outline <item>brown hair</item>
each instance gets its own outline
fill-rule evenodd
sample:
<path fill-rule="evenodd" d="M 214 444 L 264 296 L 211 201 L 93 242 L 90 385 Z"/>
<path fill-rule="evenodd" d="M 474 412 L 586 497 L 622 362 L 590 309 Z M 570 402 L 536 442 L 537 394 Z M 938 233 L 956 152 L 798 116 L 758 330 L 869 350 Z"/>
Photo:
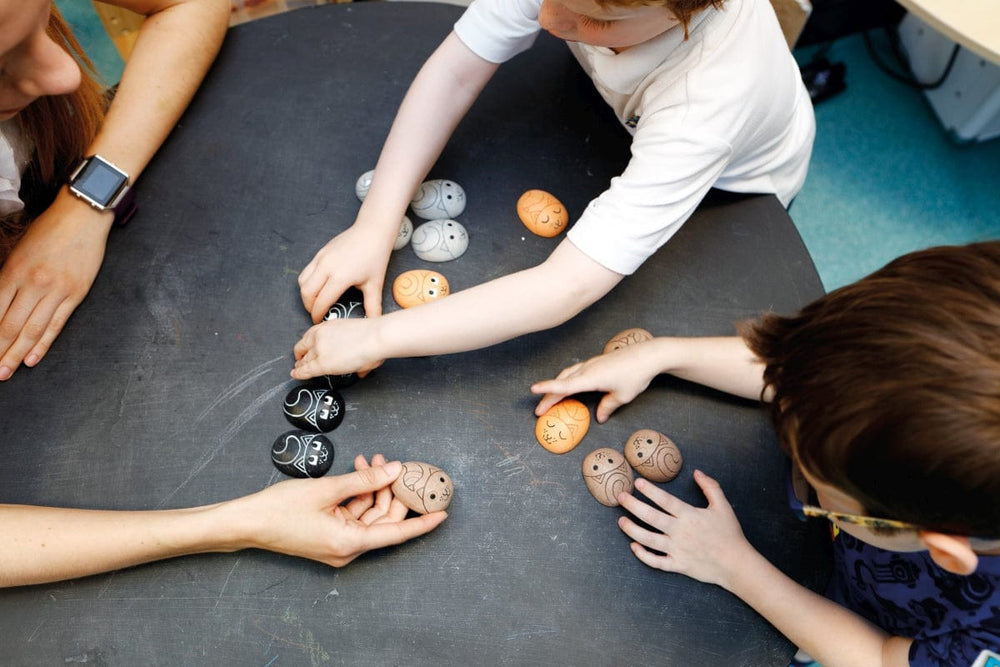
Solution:
<path fill-rule="evenodd" d="M 107 103 L 107 98 L 92 63 L 53 3 L 46 32 L 51 39 L 65 48 L 80 64 L 83 74 L 79 88 L 71 94 L 40 97 L 17 116 L 21 131 L 34 147 L 32 159 L 23 177 L 20 195 L 26 204 L 22 212 L 0 219 L 0 263 L 4 260 L 25 230 L 28 224 L 51 204 L 59 188 L 82 157 L 96 135 L 103 118 Z"/>
<path fill-rule="evenodd" d="M 662 6 L 671 11 L 684 28 L 686 40 L 688 36 L 688 25 L 695 14 L 709 7 L 721 9 L 726 0 L 595 0 L 599 6 L 605 8 L 611 6 L 631 7 L 652 6 Z"/>
<path fill-rule="evenodd" d="M 962 246 L 940 247 L 905 255 L 867 277 L 824 296 L 789 318 L 768 314 L 758 323 L 740 327 L 749 346 L 765 362 L 764 383 L 774 389 L 772 415 L 781 443 L 811 475 L 857 499 L 869 514 L 901 520 L 947 533 L 1000 537 L 1000 241 Z"/>

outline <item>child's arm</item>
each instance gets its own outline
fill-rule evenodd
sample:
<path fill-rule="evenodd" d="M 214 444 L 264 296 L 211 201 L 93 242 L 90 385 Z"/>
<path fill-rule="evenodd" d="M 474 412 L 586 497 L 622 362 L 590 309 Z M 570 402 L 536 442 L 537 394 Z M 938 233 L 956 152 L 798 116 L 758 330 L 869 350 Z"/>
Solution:
<path fill-rule="evenodd" d="M 636 557 L 647 565 L 664 571 L 681 573 L 701 581 L 718 585 L 740 597 L 800 648 L 826 667 L 883 665 L 889 667 L 906 667 L 911 639 L 891 636 L 854 613 L 798 584 L 769 562 L 747 542 L 734 513 L 718 483 L 699 470 L 693 476 L 708 500 L 708 508 L 695 508 L 643 479 L 636 480 L 636 487 L 652 504 L 645 503 L 628 494 L 618 496 L 622 506 L 638 519 L 656 530 L 648 530 L 626 516 L 619 519 L 619 526 L 633 541 L 631 548 Z"/>
<path fill-rule="evenodd" d="M 659 337 L 649 341 L 624 347 L 614 352 L 597 356 L 564 369 L 555 379 L 538 382 L 531 387 L 532 393 L 545 394 L 534 411 L 540 415 L 568 395 L 591 391 L 606 392 L 595 410 L 598 423 L 604 423 L 616 409 L 632 400 L 645 389 L 656 375 L 665 373 L 745 398 L 761 399 L 763 366 L 739 337 L 680 338 Z"/>
<path fill-rule="evenodd" d="M 344 475 L 281 482 L 252 495 L 205 507 L 154 511 L 99 511 L 0 504 L 0 586 L 16 586 L 63 580 L 188 554 L 257 548 L 312 559 L 340 568 L 368 550 L 400 543 L 432 530 L 447 517 L 443 511 L 405 520 L 407 508 L 394 498 L 389 487 L 401 470 L 398 461 L 387 465 L 381 455 L 375 456 L 371 468 L 361 455 L 355 460 L 356 472 Z"/>
<path fill-rule="evenodd" d="M 478 96 L 498 66 L 477 56 L 452 32 L 425 63 L 411 85 L 401 105 L 376 165 L 371 185 L 353 226 L 327 243 L 300 273 L 299 282 L 301 297 L 314 322 L 319 322 L 332 304 L 350 285 L 358 286 L 364 294 L 365 310 L 370 317 L 381 315 L 381 300 L 385 269 L 404 213 L 418 187 L 440 154 L 456 126 Z"/>
<path fill-rule="evenodd" d="M 295 346 L 296 364 L 291 376 L 297 379 L 370 370 L 388 358 L 436 355 L 486 347 L 527 333 L 553 327 L 564 322 L 610 291 L 623 277 L 592 261 L 568 241 L 563 241 L 543 264 L 446 296 L 437 301 L 370 319 L 333 320 L 311 327 Z"/>

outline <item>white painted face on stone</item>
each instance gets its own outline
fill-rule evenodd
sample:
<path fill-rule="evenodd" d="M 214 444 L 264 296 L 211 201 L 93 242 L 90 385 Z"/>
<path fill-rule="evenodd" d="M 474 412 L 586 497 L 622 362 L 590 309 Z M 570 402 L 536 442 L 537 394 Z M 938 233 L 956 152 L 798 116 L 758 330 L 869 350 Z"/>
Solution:
<path fill-rule="evenodd" d="M 442 179 L 433 179 L 425 182 L 419 187 L 411 202 L 411 209 L 415 215 L 426 220 L 432 220 L 444 218 L 455 218 L 465 211 L 466 203 L 466 196 L 463 188 L 453 181 Z"/>
<path fill-rule="evenodd" d="M 341 319 L 362 318 L 366 317 L 366 313 L 364 309 L 363 296 L 358 288 L 350 288 L 341 297 L 337 302 L 332 305 L 328 312 L 324 317 L 324 321 L 335 319 Z"/>
<path fill-rule="evenodd" d="M 341 409 L 336 400 L 333 394 L 328 393 L 320 399 L 320 403 L 317 412 L 317 419 L 325 421 L 335 418 L 340 415 Z"/>
<path fill-rule="evenodd" d="M 370 189 L 374 170 L 370 170 L 360 176 L 355 185 L 355 192 L 357 197 L 360 201 L 364 201 Z"/>
<path fill-rule="evenodd" d="M 284 414 L 291 424 L 299 428 L 309 431 L 327 432 L 337 427 L 343 421 L 345 404 L 339 393 L 329 389 L 321 389 L 303 386 L 294 389 L 286 396 L 283 407 Z"/>
<path fill-rule="evenodd" d="M 272 447 L 271 458 L 276 467 L 282 472 L 291 476 L 303 478 L 308 477 L 321 477 L 329 470 L 332 464 L 334 455 L 332 444 L 325 436 L 298 431 L 292 431 L 281 436 L 277 439 Z"/>
<path fill-rule="evenodd" d="M 404 215 L 402 219 L 401 225 L 393 247 L 394 250 L 398 250 L 406 246 L 410 241 L 414 231 L 414 227 L 410 218 Z"/>
<path fill-rule="evenodd" d="M 468 235 L 465 227 L 456 221 L 449 219 L 439 219 L 427 222 L 416 228 L 413 233 L 412 244 L 414 251 L 418 257 L 426 261 L 441 262 L 456 259 L 462 255 L 468 247 Z"/>

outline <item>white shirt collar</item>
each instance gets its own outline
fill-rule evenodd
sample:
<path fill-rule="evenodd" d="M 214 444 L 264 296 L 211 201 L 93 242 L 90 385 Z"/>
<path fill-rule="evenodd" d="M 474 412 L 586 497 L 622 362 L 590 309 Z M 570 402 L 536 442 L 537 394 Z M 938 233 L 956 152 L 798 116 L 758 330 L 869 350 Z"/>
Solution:
<path fill-rule="evenodd" d="M 647 76 L 670 59 L 678 47 L 684 44 L 684 28 L 678 25 L 647 41 L 627 49 L 620 53 L 616 53 L 609 48 L 577 43 L 572 45 L 585 53 L 592 69 L 593 77 L 605 87 L 620 94 L 632 95 Z M 692 17 L 688 27 L 689 35 L 693 35 L 698 27 L 712 11 L 702 10 Z"/>

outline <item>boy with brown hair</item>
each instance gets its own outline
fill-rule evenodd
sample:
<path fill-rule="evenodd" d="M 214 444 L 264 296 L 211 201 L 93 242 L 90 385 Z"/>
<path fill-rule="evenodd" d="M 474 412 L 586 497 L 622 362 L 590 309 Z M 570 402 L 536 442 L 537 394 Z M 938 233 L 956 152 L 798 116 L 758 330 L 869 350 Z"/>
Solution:
<path fill-rule="evenodd" d="M 712 187 L 739 193 L 773 193 L 787 206 L 804 183 L 816 126 L 809 98 L 769 0 L 475 0 L 417 75 L 401 106 L 379 158 L 369 190 L 353 225 L 322 248 L 298 276 L 302 301 L 317 323 L 336 299 L 352 284 L 362 290 L 368 319 L 326 321 L 310 329 L 296 346 L 296 379 L 369 370 L 388 358 L 441 354 L 480 348 L 561 324 L 602 297 L 636 269 L 680 228 Z M 379 318 L 386 267 L 405 209 L 457 125 L 500 64 L 529 49 L 542 29 L 565 41 L 631 138 L 631 161 L 605 192 L 593 200 L 547 259 L 536 266 L 486 282 L 420 308 L 400 310 Z M 524 113 L 571 114 L 576 110 L 542 108 Z"/>
<path fill-rule="evenodd" d="M 747 542 L 719 485 L 699 470 L 693 476 L 708 500 L 708 508 L 695 508 L 641 478 L 635 485 L 647 502 L 623 493 L 618 500 L 648 528 L 625 516 L 618 519 L 636 557 L 652 567 L 714 583 L 738 595 L 822 665 L 965 666 L 1000 646 L 1000 241 L 956 247 L 941 247 L 906 255 L 864 279 L 822 297 L 791 317 L 766 314 L 759 323 L 742 325 L 743 338 L 655 339 L 568 367 L 555 379 L 537 383 L 531 390 L 545 395 L 535 410 L 540 413 L 568 394 L 597 390 L 607 392 L 596 409 L 598 423 L 640 393 L 658 373 L 667 373 L 738 395 L 768 400 L 780 441 L 805 486 L 789 475 L 790 504 L 804 514 L 833 521 L 834 574 L 824 598 L 804 588 L 773 567 Z M 801 493 L 811 487 L 814 499 Z"/>

